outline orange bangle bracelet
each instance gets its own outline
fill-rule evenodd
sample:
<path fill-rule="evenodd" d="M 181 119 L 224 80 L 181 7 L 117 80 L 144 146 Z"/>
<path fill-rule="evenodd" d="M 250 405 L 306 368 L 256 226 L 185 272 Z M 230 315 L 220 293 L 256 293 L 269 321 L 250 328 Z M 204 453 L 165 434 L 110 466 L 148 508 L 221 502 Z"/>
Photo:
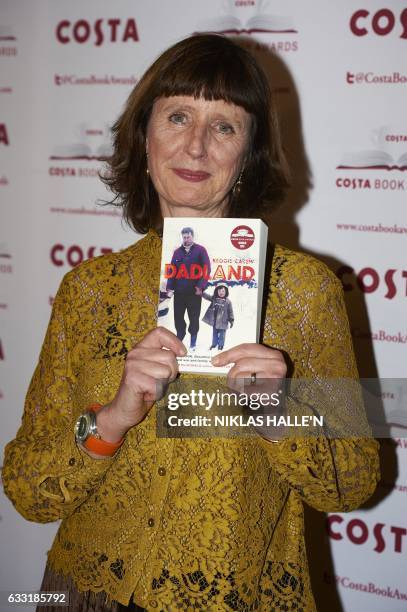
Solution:
<path fill-rule="evenodd" d="M 113 456 L 118 449 L 123 444 L 124 438 L 115 443 L 106 441 L 101 439 L 94 436 L 90 436 L 82 445 L 88 450 L 96 453 L 103 456 Z M 92 411 L 96 413 L 103 407 L 102 404 L 95 403 L 88 406 L 88 410 Z"/>

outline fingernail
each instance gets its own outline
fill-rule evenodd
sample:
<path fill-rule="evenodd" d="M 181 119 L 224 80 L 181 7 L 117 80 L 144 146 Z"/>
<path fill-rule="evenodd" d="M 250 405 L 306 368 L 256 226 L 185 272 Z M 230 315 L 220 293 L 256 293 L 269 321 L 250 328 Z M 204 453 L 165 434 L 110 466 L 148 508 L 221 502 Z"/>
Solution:
<path fill-rule="evenodd" d="M 182 347 L 180 349 L 180 354 L 184 356 L 185 355 L 187 354 L 187 350 L 185 346 L 186 345 L 182 345 Z"/>
<path fill-rule="evenodd" d="M 213 365 L 217 365 L 219 361 L 219 357 L 218 356 L 214 356 L 211 360 Z"/>

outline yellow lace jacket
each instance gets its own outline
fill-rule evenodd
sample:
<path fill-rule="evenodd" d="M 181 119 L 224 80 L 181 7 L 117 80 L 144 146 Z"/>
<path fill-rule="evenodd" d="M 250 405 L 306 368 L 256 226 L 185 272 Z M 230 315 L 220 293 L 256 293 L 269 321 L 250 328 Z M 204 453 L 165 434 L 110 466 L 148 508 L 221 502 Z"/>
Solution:
<path fill-rule="evenodd" d="M 127 605 L 134 592 L 135 603 L 150 610 L 268 611 L 273 610 L 314 610 L 304 541 L 303 502 L 321 511 L 350 511 L 358 506 L 372 494 L 378 479 L 377 443 L 370 438 L 329 440 L 323 436 L 271 443 L 260 436 L 248 438 L 169 439 L 156 437 L 156 404 L 142 422 L 127 433 L 125 443 L 112 459 L 93 460 L 75 445 L 74 422 L 90 403 L 111 401 L 119 384 L 126 352 L 156 325 L 161 246 L 161 239 L 152 229 L 144 238 L 126 250 L 90 260 L 68 273 L 59 287 L 41 354 L 28 391 L 22 424 L 15 439 L 6 446 L 3 474 L 5 491 L 24 518 L 41 523 L 63 519 L 47 560 L 52 568 L 71 576 L 80 590 L 105 591 L 109 597 Z M 325 265 L 312 258 L 276 245 L 274 254 L 262 343 L 288 352 L 294 367 L 293 377 L 316 378 L 357 377 L 341 285 Z"/>

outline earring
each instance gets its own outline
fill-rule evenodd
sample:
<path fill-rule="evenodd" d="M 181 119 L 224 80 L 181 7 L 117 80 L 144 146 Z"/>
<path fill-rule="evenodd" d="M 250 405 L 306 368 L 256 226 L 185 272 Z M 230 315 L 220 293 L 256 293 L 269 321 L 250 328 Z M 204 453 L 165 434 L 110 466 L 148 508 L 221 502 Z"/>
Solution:
<path fill-rule="evenodd" d="M 232 190 L 232 194 L 235 195 L 236 191 L 237 191 L 238 194 L 241 188 L 243 171 L 242 169 L 237 180 L 234 185 Z"/>
<path fill-rule="evenodd" d="M 146 173 L 147 177 L 148 177 L 150 173 L 149 174 L 148 161 L 148 153 L 146 150 Z"/>

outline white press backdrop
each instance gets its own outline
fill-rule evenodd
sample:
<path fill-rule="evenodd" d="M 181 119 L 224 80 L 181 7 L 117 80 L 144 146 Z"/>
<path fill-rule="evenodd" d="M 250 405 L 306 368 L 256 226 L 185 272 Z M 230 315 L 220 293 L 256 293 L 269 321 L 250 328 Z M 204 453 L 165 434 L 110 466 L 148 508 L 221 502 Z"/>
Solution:
<path fill-rule="evenodd" d="M 407 231 L 407 128 L 405 117 L 407 82 L 407 3 L 403 0 L 339 0 L 335 2 L 288 0 L 116 0 L 115 4 L 104 0 L 36 0 L 2 0 L 0 7 L 0 324 L 0 446 L 14 437 L 21 416 L 25 392 L 39 352 L 49 315 L 52 298 L 64 273 L 84 259 L 126 246 L 139 237 L 124 227 L 116 209 L 99 207 L 94 202 L 109 195 L 97 177 L 100 156 L 109 150 L 109 129 L 138 78 L 162 50 L 192 32 L 212 30 L 246 38 L 268 73 L 276 98 L 293 175 L 293 186 L 286 206 L 275 216 L 271 236 L 289 247 L 303 249 L 325 260 L 343 281 L 361 375 L 389 378 L 406 377 Z M 383 447 L 383 480 L 370 507 L 328 518 L 310 511 L 307 520 L 314 589 L 320 609 L 342 610 L 396 611 L 407 610 L 406 561 L 407 539 L 407 442 L 399 428 Z M 4 495 L 0 492 L 1 590 L 39 589 L 45 558 L 57 525 L 34 525 L 20 518 Z M 401 395 L 390 392 L 382 399 L 387 413 L 406 411 Z"/>

